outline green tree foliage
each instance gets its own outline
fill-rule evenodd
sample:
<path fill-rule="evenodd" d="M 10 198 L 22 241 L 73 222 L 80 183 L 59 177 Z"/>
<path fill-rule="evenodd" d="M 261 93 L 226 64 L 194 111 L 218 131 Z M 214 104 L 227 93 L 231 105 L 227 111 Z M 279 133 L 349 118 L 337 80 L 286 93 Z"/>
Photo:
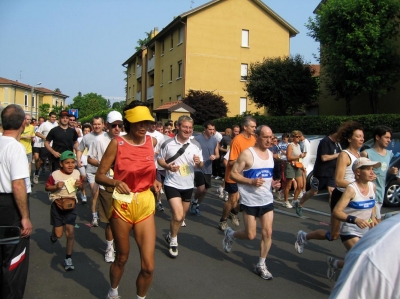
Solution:
<path fill-rule="evenodd" d="M 60 105 L 61 106 L 58 106 L 52 105 L 52 109 L 51 111 L 56 113 L 57 115 L 58 116 L 61 111 L 61 110 L 65 110 L 67 108 Z"/>
<path fill-rule="evenodd" d="M 39 117 L 45 117 L 47 119 L 48 116 L 50 111 L 50 104 L 46 103 L 39 105 Z"/>
<path fill-rule="evenodd" d="M 137 51 L 141 50 L 144 45 L 151 40 L 152 32 L 152 31 L 148 32 L 145 32 L 146 37 L 143 39 L 139 39 L 137 42 L 137 46 L 135 48 L 136 52 Z"/>
<path fill-rule="evenodd" d="M 398 47 L 400 4 L 399 0 L 330 0 L 323 3 L 313 19 L 311 17 L 306 25 L 310 31 L 308 34 L 321 44 L 320 62 L 323 69 L 323 74 L 321 78 L 331 93 L 338 99 L 342 98 L 346 100 L 346 111 L 349 116 L 351 99 L 366 91 L 369 95 L 372 112 L 379 113 L 378 99 L 393 88 L 394 83 L 398 81 L 400 74 L 400 57 L 397 51 Z"/>
<path fill-rule="evenodd" d="M 318 81 L 313 77 L 315 70 L 310 65 L 305 63 L 300 55 L 291 57 L 264 58 L 263 62 L 257 62 L 250 65 L 245 89 L 258 108 L 263 107 L 268 108 L 268 113 L 277 116 L 291 115 L 304 110 L 306 106 L 316 102 L 318 91 Z"/>
<path fill-rule="evenodd" d="M 223 97 L 210 91 L 196 90 L 192 90 L 190 89 L 185 97 L 182 101 L 189 106 L 196 110 L 196 111 L 192 116 L 195 124 L 202 125 L 206 121 L 216 119 L 222 117 L 226 117 L 228 112 L 227 103 L 223 99 Z"/>
<path fill-rule="evenodd" d="M 74 97 L 72 104 L 69 105 L 68 108 L 78 109 L 79 113 L 79 118 L 83 118 L 86 116 L 91 115 L 97 111 L 106 110 L 110 108 L 110 101 L 99 95 L 95 93 L 90 93 L 82 95 L 79 91 L 78 96 Z"/>
<path fill-rule="evenodd" d="M 115 110 L 118 111 L 122 113 L 123 109 L 127 104 L 126 101 L 118 101 L 120 102 L 115 102 L 113 103 L 111 108 L 113 109 L 111 110 Z"/>

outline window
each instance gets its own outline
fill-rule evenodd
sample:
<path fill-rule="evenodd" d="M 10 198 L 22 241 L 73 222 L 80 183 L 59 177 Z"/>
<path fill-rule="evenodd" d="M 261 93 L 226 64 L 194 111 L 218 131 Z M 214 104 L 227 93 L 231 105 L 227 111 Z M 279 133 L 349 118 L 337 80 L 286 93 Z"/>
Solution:
<path fill-rule="evenodd" d="M 184 28 L 182 25 L 179 29 L 178 34 L 178 38 L 179 44 L 183 43 L 184 32 Z"/>
<path fill-rule="evenodd" d="M 241 80 L 243 81 L 247 80 L 248 70 L 248 64 L 241 64 Z"/>
<path fill-rule="evenodd" d="M 173 49 L 173 33 L 171 33 L 170 40 L 170 50 Z"/>
<path fill-rule="evenodd" d="M 239 110 L 240 108 L 239 114 L 241 114 L 247 111 L 247 98 L 240 98 L 240 105 Z"/>
<path fill-rule="evenodd" d="M 130 99 L 132 95 L 131 91 L 131 87 L 129 87 L 128 99 L 129 98 Z"/>
<path fill-rule="evenodd" d="M 244 47 L 249 47 L 249 30 L 242 30 L 242 41 L 241 46 Z"/>
<path fill-rule="evenodd" d="M 55 101 L 55 106 L 58 107 L 58 100 Z"/>
<path fill-rule="evenodd" d="M 161 86 L 163 86 L 163 83 L 164 79 L 163 81 L 164 77 L 164 70 L 161 70 Z"/>
<path fill-rule="evenodd" d="M 63 103 L 61 99 L 60 104 L 60 106 L 63 107 Z"/>
<path fill-rule="evenodd" d="M 36 99 L 35 93 L 32 97 L 32 107 L 35 107 Z"/>
<path fill-rule="evenodd" d="M 171 102 L 171 97 L 169 97 L 169 102 Z"/>
<path fill-rule="evenodd" d="M 172 82 L 172 65 L 170 65 L 170 75 L 169 82 Z"/>
<path fill-rule="evenodd" d="M 164 55 L 165 44 L 165 40 L 162 40 L 161 47 L 161 55 Z"/>
<path fill-rule="evenodd" d="M 182 99 L 181 95 L 177 95 L 177 101 L 181 101 Z"/>
<path fill-rule="evenodd" d="M 26 93 L 24 96 L 24 105 L 27 106 L 28 106 L 28 96 Z"/>
<path fill-rule="evenodd" d="M 178 79 L 181 78 L 182 78 L 183 72 L 183 70 L 182 61 L 179 61 L 178 64 Z"/>

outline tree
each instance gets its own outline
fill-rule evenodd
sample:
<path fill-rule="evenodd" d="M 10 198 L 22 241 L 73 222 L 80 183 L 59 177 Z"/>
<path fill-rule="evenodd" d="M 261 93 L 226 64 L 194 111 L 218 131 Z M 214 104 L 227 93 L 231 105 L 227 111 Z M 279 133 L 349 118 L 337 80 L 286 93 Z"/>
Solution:
<path fill-rule="evenodd" d="M 72 104 L 69 105 L 69 108 L 78 109 L 79 113 L 79 118 L 82 118 L 97 112 L 97 111 L 106 110 L 111 107 L 110 106 L 110 101 L 101 96 L 95 93 L 90 93 L 82 95 L 79 91 L 78 96 L 74 97 Z"/>
<path fill-rule="evenodd" d="M 344 98 L 346 102 L 346 114 L 351 115 L 350 104 L 352 99 L 366 91 L 369 95 L 370 103 L 373 113 L 379 113 L 379 97 L 387 93 L 398 80 L 400 73 L 400 57 L 397 51 L 398 47 L 397 40 L 399 33 L 400 2 L 396 0 L 328 0 L 317 11 L 314 19 L 310 18 L 306 27 L 311 31 L 307 34 L 321 43 L 320 63 L 323 68 L 323 74 L 321 78 L 332 95 L 336 95 L 336 99 Z"/>
<path fill-rule="evenodd" d="M 39 105 L 39 117 L 45 117 L 47 119 L 48 116 L 50 111 L 50 104 L 46 103 Z"/>
<path fill-rule="evenodd" d="M 120 102 L 115 102 L 113 103 L 111 108 L 114 110 L 116 110 L 122 113 L 123 109 L 126 105 L 126 101 L 118 101 Z"/>
<path fill-rule="evenodd" d="M 61 106 L 58 106 L 52 105 L 52 109 L 51 111 L 56 113 L 57 115 L 58 116 L 62 109 L 63 111 L 64 109 L 64 107 L 60 105 Z"/>
<path fill-rule="evenodd" d="M 152 31 L 148 32 L 145 32 L 146 37 L 144 38 L 146 39 L 139 39 L 137 42 L 137 46 L 135 48 L 136 52 L 137 51 L 141 50 L 143 46 L 147 44 L 147 42 L 149 42 L 151 40 L 152 36 Z"/>
<path fill-rule="evenodd" d="M 318 82 L 314 76 L 315 70 L 309 65 L 305 63 L 300 55 L 291 57 L 264 58 L 263 62 L 256 62 L 251 64 L 249 70 L 245 89 L 258 108 L 263 107 L 268 108 L 268 113 L 278 116 L 291 115 L 297 112 L 304 110 L 306 106 L 316 101 L 318 93 Z"/>
<path fill-rule="evenodd" d="M 223 97 L 210 91 L 196 90 L 190 89 L 185 97 L 182 101 L 187 105 L 191 107 L 197 111 L 192 115 L 195 124 L 199 124 L 202 125 L 206 121 L 228 116 L 227 115 L 228 110 L 227 104 L 223 99 Z"/>

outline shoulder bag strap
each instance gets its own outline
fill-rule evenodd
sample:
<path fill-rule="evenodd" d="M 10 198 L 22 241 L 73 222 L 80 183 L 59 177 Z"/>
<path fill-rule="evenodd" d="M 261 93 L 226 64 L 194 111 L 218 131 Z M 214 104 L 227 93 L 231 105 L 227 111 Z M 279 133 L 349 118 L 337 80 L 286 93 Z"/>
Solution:
<path fill-rule="evenodd" d="M 180 149 L 179 149 L 175 155 L 167 159 L 165 162 L 168 164 L 174 161 L 175 160 L 184 153 L 186 149 L 189 145 L 189 143 L 184 144 Z"/>

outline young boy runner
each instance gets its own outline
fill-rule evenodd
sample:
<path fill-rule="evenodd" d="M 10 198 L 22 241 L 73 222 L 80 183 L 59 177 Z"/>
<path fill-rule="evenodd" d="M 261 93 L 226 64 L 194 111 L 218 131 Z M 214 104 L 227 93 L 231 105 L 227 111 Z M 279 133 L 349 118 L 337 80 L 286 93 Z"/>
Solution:
<path fill-rule="evenodd" d="M 51 208 L 51 224 L 53 227 L 50 237 L 50 242 L 55 243 L 62 236 L 64 227 L 67 240 L 66 249 L 66 257 L 64 261 L 64 267 L 66 271 L 74 270 L 74 266 L 72 262 L 72 253 L 74 242 L 74 228 L 77 215 L 74 203 L 71 203 L 71 207 L 60 208 L 58 204 L 60 199 L 73 198 L 77 203 L 77 198 L 76 193 L 77 189 L 82 190 L 82 181 L 79 170 L 75 169 L 76 161 L 76 157 L 72 151 L 64 151 L 60 157 L 60 169 L 53 172 L 47 180 L 45 190 L 50 192 Z"/>

